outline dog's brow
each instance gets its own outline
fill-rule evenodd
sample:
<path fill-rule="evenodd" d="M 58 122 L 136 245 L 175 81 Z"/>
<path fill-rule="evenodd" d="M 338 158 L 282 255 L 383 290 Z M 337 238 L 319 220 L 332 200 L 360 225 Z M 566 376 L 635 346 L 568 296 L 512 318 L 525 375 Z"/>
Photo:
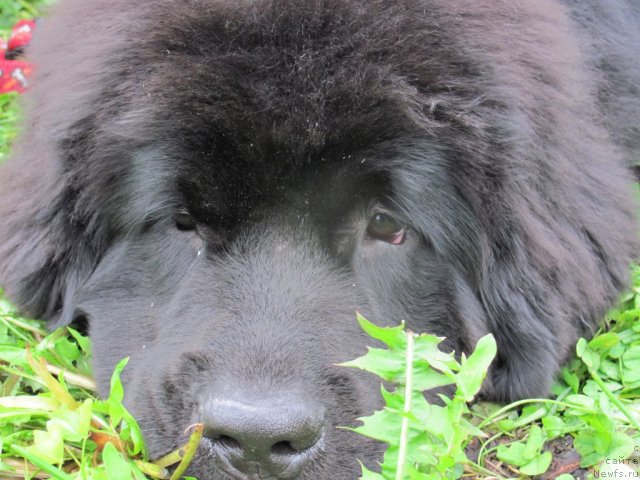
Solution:
<path fill-rule="evenodd" d="M 161 150 L 148 148 L 133 154 L 130 171 L 125 174 L 117 195 L 127 207 L 116 213 L 121 228 L 128 233 L 133 232 L 147 222 L 157 220 L 172 214 L 181 206 L 175 184 L 175 172 L 170 169 L 170 157 Z"/>

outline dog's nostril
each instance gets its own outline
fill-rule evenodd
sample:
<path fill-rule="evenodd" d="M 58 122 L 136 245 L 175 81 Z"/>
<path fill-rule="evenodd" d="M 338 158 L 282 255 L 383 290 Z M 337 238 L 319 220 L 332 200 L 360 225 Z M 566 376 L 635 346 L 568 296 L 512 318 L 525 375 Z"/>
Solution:
<path fill-rule="evenodd" d="M 322 437 L 324 424 L 324 408 L 314 402 L 292 395 L 282 394 L 275 398 L 255 400 L 244 394 L 246 400 L 238 401 L 227 398 L 223 399 L 212 398 L 202 406 L 201 411 L 205 425 L 205 434 L 217 456 L 232 465 L 240 472 L 251 475 L 259 471 L 284 479 L 295 478 L 300 472 L 305 464 L 319 449 L 319 443 Z"/>
<path fill-rule="evenodd" d="M 274 444 L 271 448 L 271 452 L 275 455 L 291 455 L 299 453 L 301 450 L 297 449 L 292 446 L 290 442 L 286 441 L 281 441 Z M 301 449 L 304 450 L 306 449 Z"/>

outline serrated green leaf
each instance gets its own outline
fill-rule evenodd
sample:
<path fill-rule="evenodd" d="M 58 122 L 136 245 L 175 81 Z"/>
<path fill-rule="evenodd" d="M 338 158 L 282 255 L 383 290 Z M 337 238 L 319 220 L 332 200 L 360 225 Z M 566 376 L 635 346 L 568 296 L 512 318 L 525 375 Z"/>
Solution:
<path fill-rule="evenodd" d="M 413 380 L 414 388 L 418 390 L 424 391 L 453 384 L 455 383 L 455 376 L 452 375 L 448 376 L 441 373 L 419 362 L 415 362 L 415 369 L 413 373 Z"/>
<path fill-rule="evenodd" d="M 82 355 L 78 346 L 76 343 L 71 341 L 67 337 L 62 337 L 56 342 L 54 347 L 59 356 L 66 361 L 69 365 L 73 364 L 70 362 L 76 361 Z"/>
<path fill-rule="evenodd" d="M 381 341 L 388 347 L 393 350 L 400 350 L 404 351 L 406 348 L 407 342 L 404 324 L 394 327 L 381 327 L 374 324 L 358 313 L 357 315 L 357 319 L 362 329 L 371 337 Z"/>
<path fill-rule="evenodd" d="M 464 368 L 458 363 L 454 352 L 445 352 L 440 349 L 443 338 L 427 334 L 413 335 L 406 343 L 407 348 L 411 343 L 411 381 L 405 379 L 408 354 L 405 348 L 406 335 L 399 341 L 400 328 L 370 326 L 364 321 L 361 322 L 374 336 L 390 344 L 402 344 L 403 348 L 398 350 L 372 349 L 364 356 L 341 365 L 360 368 L 372 372 L 397 385 L 394 391 L 381 390 L 386 407 L 369 417 L 362 419 L 363 425 L 354 430 L 360 433 L 388 444 L 383 458 L 382 475 L 385 479 L 395 479 L 400 452 L 399 445 L 402 445 L 402 462 L 405 478 L 442 480 L 459 478 L 464 473 L 463 464 L 467 461 L 463 446 L 471 435 L 487 436 L 464 417 L 470 413 L 465 398 L 471 399 L 479 389 L 483 378 L 495 353 L 495 342 L 492 337 L 483 338 L 478 344 L 476 353 L 464 359 Z M 457 374 L 461 371 L 464 384 L 459 394 L 452 399 L 438 394 L 444 406 L 429 404 L 422 392 L 452 384 L 460 383 Z M 409 384 L 411 388 L 410 412 L 405 411 L 407 407 L 404 396 Z"/>
<path fill-rule="evenodd" d="M 382 349 L 368 347 L 368 353 L 351 361 L 340 364 L 340 366 L 351 367 L 356 368 L 373 373 L 387 381 L 396 383 L 403 381 L 405 372 L 404 354 L 401 352 L 394 352 Z"/>
<path fill-rule="evenodd" d="M 459 428 L 467 433 L 468 436 L 473 437 L 484 438 L 488 437 L 488 434 L 484 432 L 479 428 L 475 425 L 464 418 L 460 419 Z"/>
<path fill-rule="evenodd" d="M 436 473 L 429 473 L 421 472 L 409 465 L 406 473 L 409 479 L 410 480 L 434 480 L 439 479 Z"/>
<path fill-rule="evenodd" d="M 495 340 L 493 336 L 489 334 L 481 338 L 478 342 L 472 354 L 467 359 L 463 354 L 460 362 L 461 366 L 460 371 L 456 374 L 458 390 L 466 402 L 471 402 L 479 390 L 491 364 L 497 352 L 497 348 Z"/>
<path fill-rule="evenodd" d="M 91 345 L 89 338 L 81 334 L 77 331 L 70 327 L 66 327 L 68 331 L 76 341 L 80 347 L 80 348 L 85 355 L 90 355 L 92 350 Z"/>
<path fill-rule="evenodd" d="M 418 365 L 422 362 L 439 371 L 442 373 L 450 375 L 454 369 L 457 370 L 459 365 L 453 352 L 444 352 L 438 347 L 445 338 L 426 334 L 415 335 L 414 344 L 414 356 Z"/>
<path fill-rule="evenodd" d="M 429 409 L 430 413 L 425 419 L 421 419 L 423 428 L 429 433 L 446 442 L 450 439 L 457 426 L 453 424 L 449 418 L 448 409 L 435 405 L 430 405 Z"/>
<path fill-rule="evenodd" d="M 385 408 L 381 410 L 376 411 L 373 415 L 360 419 L 363 424 L 353 429 L 362 435 L 375 439 L 391 445 L 397 444 L 400 431 L 400 424 L 396 413 Z"/>

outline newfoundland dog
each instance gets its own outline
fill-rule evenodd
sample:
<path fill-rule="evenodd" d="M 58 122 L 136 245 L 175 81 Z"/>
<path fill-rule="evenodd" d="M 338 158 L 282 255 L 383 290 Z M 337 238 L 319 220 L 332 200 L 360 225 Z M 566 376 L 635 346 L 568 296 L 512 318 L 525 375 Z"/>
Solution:
<path fill-rule="evenodd" d="M 357 458 L 374 465 L 382 447 L 336 426 L 350 425 L 380 404 L 378 379 L 335 365 L 362 354 L 370 341 L 355 322 L 355 310 L 381 325 L 405 319 L 412 330 L 446 336 L 445 348 L 468 352 L 483 334 L 493 333 L 499 350 L 481 395 L 500 402 L 544 394 L 579 336 L 589 336 L 627 283 L 637 241 L 630 169 L 640 145 L 640 2 L 626 0 L 61 0 L 36 34 L 31 55 L 37 67 L 21 141 L 0 173 L 0 283 L 23 312 L 57 324 L 85 323 L 93 340 L 95 373 L 103 393 L 116 361 L 131 357 L 124 376 L 128 404 L 141 423 L 153 456 L 164 454 L 183 442 L 185 426 L 201 420 L 207 429 L 190 473 L 203 480 L 242 479 L 352 480 L 360 474 Z"/>

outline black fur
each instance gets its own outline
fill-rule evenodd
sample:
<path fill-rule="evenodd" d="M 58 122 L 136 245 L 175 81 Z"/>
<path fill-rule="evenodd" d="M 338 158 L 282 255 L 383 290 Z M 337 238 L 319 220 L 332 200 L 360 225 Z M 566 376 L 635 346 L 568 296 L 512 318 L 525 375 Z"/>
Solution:
<path fill-rule="evenodd" d="M 394 323 L 404 318 L 412 329 L 447 336 L 447 347 L 466 352 L 487 332 L 495 334 L 500 351 L 483 391 L 484 397 L 505 401 L 545 393 L 579 335 L 589 335 L 625 285 L 637 244 L 629 165 L 638 159 L 640 107 L 639 3 L 632 0 L 492 0 L 468 2 L 445 0 L 63 0 L 37 33 L 31 54 L 38 66 L 23 137 L 0 174 L 0 283 L 25 313 L 61 324 L 85 318 L 94 342 L 96 377 L 104 393 L 113 365 L 124 356 L 132 357 L 125 375 L 128 404 L 141 421 L 154 455 L 165 454 L 183 441 L 182 430 L 197 420 L 206 400 L 229 391 L 302 392 L 326 409 L 324 449 L 305 466 L 299 479 L 352 480 L 359 473 L 356 457 L 372 464 L 381 449 L 335 426 L 348 425 L 380 403 L 376 379 L 331 365 L 362 354 L 367 340 L 355 324 L 356 308 L 378 323 Z M 368 221 L 379 210 L 406 226 L 406 240 L 398 246 L 366 235 Z M 203 445 L 191 473 L 203 480 L 224 479 L 214 452 Z M 175 228 L 179 212 L 189 212 L 197 224 L 196 231 Z"/>

